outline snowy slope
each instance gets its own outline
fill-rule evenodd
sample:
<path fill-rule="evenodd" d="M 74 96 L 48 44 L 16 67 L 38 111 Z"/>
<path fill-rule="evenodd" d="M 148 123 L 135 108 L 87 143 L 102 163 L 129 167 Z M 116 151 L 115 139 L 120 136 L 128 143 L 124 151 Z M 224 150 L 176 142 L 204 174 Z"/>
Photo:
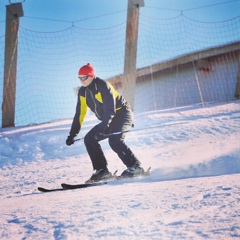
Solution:
<path fill-rule="evenodd" d="M 71 120 L 65 120 L 33 126 L 18 128 L 2 129 L 0 143 L 1 152 L 0 171 L 1 222 L 0 229 L 0 239 L 206 239 L 235 239 L 240 238 L 240 118 L 240 101 L 221 105 L 210 105 L 204 108 L 199 106 L 182 108 L 164 111 L 151 112 L 135 116 L 135 126 L 132 132 L 128 133 L 126 141 L 135 153 L 141 160 L 144 168 L 152 167 L 151 175 L 147 178 L 121 182 L 117 181 L 103 186 L 70 191 L 50 193 L 41 193 L 36 190 L 38 186 L 50 187 L 59 187 L 62 182 L 75 183 L 84 182 L 92 173 L 91 165 L 82 140 L 69 147 L 65 146 L 65 141 L 71 125 Z M 121 162 L 108 146 L 107 141 L 103 141 L 102 145 L 109 160 L 109 169 L 113 171 L 117 168 L 120 173 L 125 168 Z M 98 122 L 90 115 L 79 137 L 83 137 L 88 130 Z"/>

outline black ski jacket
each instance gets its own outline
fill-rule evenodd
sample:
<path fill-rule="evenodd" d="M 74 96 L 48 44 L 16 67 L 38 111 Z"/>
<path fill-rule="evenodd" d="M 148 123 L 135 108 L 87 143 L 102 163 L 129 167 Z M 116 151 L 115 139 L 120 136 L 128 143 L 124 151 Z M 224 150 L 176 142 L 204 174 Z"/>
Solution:
<path fill-rule="evenodd" d="M 73 138 L 78 134 L 84 121 L 88 107 L 93 112 L 94 112 L 97 118 L 102 121 L 105 125 L 109 126 L 111 122 L 117 111 L 125 107 L 129 107 L 129 105 L 123 97 L 123 96 L 118 93 L 111 84 L 97 77 L 97 78 L 93 79 L 92 83 L 87 87 L 80 87 L 78 94 L 78 100 L 76 108 L 76 112 L 73 120 L 70 132 L 70 136 Z"/>

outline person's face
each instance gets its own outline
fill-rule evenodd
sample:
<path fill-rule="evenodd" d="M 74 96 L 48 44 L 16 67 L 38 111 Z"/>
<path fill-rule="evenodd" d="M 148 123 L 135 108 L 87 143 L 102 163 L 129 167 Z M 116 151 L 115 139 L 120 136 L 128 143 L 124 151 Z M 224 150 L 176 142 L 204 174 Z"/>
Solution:
<path fill-rule="evenodd" d="M 80 75 L 78 76 L 80 80 L 80 81 L 84 88 L 85 87 L 86 87 L 90 85 L 93 80 L 93 78 L 85 75 Z"/>

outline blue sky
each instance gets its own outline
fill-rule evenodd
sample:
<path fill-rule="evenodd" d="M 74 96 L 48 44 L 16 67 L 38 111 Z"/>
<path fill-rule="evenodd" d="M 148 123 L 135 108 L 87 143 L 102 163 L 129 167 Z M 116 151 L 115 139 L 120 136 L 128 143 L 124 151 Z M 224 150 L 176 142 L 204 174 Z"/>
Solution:
<path fill-rule="evenodd" d="M 52 0 L 48 1 L 44 0 L 22 0 L 24 15 L 21 19 L 21 27 L 33 30 L 46 32 L 51 31 L 57 31 L 67 28 L 73 24 L 76 26 L 86 28 L 103 28 L 113 26 L 125 22 L 127 10 L 127 0 L 67 0 Z M 171 18 L 183 14 L 187 17 L 195 20 L 207 22 L 219 22 L 239 16 L 240 0 L 167 0 L 145 0 L 145 6 L 141 9 L 141 13 L 150 17 Z M 10 3 L 22 2 L 14 0 L 1 0 L 0 5 L 0 34 L 3 35 L 5 28 L 5 6 Z"/>

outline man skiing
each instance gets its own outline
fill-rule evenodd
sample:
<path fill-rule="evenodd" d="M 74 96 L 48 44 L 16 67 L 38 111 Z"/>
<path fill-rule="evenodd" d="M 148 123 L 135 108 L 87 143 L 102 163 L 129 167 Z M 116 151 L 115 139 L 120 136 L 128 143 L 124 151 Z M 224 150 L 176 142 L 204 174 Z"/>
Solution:
<path fill-rule="evenodd" d="M 124 98 L 114 88 L 111 84 L 97 77 L 96 78 L 94 67 L 89 63 L 81 67 L 78 72 L 78 76 L 82 85 L 78 92 L 78 99 L 75 116 L 74 116 L 70 132 L 65 143 L 69 146 L 74 143 L 74 139 L 81 129 L 88 107 L 92 111 L 101 122 L 92 128 L 84 137 L 84 143 L 92 163 L 93 169 L 95 171 L 87 182 L 98 182 L 112 177 L 112 176 L 107 167 L 107 162 L 99 142 L 107 138 L 106 134 L 109 134 L 117 132 L 123 132 L 131 128 L 133 121 L 132 112 L 130 106 Z M 124 142 L 125 136 L 124 132 L 120 134 L 112 135 L 108 137 L 109 144 L 113 151 L 117 153 L 122 162 L 126 165 L 127 169 L 120 175 L 124 177 L 129 177 L 143 174 L 144 172 L 140 162 L 130 149 Z"/>

